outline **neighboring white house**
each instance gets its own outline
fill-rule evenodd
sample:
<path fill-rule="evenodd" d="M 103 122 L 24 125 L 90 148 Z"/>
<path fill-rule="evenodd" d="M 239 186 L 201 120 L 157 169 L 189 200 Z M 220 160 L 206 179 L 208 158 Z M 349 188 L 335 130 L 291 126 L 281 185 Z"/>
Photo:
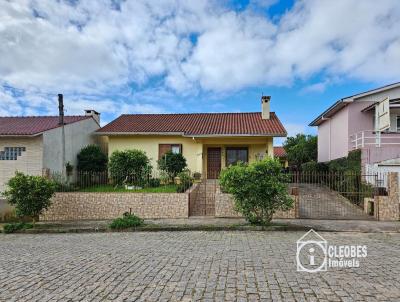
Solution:
<path fill-rule="evenodd" d="M 318 162 L 325 162 L 347 156 L 349 151 L 359 149 L 362 151 L 363 168 L 373 165 L 384 164 L 388 159 L 393 165 L 393 160 L 400 158 L 400 83 L 395 83 L 389 85 L 351 96 L 343 98 L 338 101 L 312 121 L 309 126 L 318 126 Z M 376 131 L 375 126 L 375 111 L 377 104 L 386 98 L 389 98 L 389 103 L 390 127 L 384 131 Z"/>
<path fill-rule="evenodd" d="M 32 175 L 41 175 L 45 173 L 65 173 L 65 164 L 68 162 L 76 168 L 78 152 L 85 146 L 90 144 L 95 143 L 96 137 L 91 134 L 99 128 L 99 113 L 93 110 L 86 110 L 85 115 L 79 116 L 64 116 L 64 126 L 60 121 L 60 116 L 41 116 L 19 117 L 0 117 L 0 192 L 4 190 L 6 182 L 18 171 Z"/>

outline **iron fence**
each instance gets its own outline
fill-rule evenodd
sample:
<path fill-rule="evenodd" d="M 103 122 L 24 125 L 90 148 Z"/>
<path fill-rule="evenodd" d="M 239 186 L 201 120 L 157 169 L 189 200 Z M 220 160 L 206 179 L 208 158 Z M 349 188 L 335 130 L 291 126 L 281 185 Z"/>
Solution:
<path fill-rule="evenodd" d="M 288 181 L 291 186 L 298 186 L 302 184 L 308 184 L 308 187 L 317 187 L 315 186 L 323 187 L 336 192 L 348 199 L 353 203 L 357 205 L 361 205 L 366 197 L 372 197 L 377 194 L 385 195 L 387 190 L 388 189 L 382 186 L 388 182 L 385 181 L 387 177 L 386 173 L 382 173 L 366 174 L 349 171 L 343 172 L 288 172 Z M 306 194 L 308 192 L 302 192 Z"/>
<path fill-rule="evenodd" d="M 358 219 L 365 220 L 374 219 L 374 207 L 368 203 L 366 198 L 372 198 L 378 195 L 388 195 L 388 188 L 383 185 L 387 184 L 388 173 L 376 173 L 370 174 L 358 173 L 346 171 L 340 172 L 287 172 L 288 186 L 298 187 L 299 202 L 298 206 L 300 218 L 323 219 Z"/>
<path fill-rule="evenodd" d="M 70 175 L 64 175 L 60 173 L 52 173 L 48 176 L 57 184 L 57 192 L 72 192 L 76 191 L 87 192 L 168 192 L 184 192 L 192 186 L 192 184 L 201 177 L 197 173 L 193 173 L 186 169 L 184 172 L 178 175 L 172 175 L 159 171 L 135 173 L 127 174 L 128 173 L 111 174 L 107 171 L 97 172 L 78 171 Z"/>

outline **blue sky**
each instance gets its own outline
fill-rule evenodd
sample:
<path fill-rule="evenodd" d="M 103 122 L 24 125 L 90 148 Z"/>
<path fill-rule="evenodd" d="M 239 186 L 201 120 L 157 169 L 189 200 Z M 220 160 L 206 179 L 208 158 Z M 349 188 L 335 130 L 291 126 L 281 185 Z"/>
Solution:
<path fill-rule="evenodd" d="M 188 1 L 170 0 L 148 1 L 120 1 L 116 0 L 86 1 L 21 0 L 0 2 L 0 115 L 45 115 L 57 113 L 57 93 L 64 93 L 66 114 L 81 114 L 84 109 L 93 108 L 101 112 L 103 124 L 124 113 L 215 112 L 236 112 L 259 111 L 261 94 L 272 96 L 271 105 L 286 127 L 290 135 L 300 132 L 315 133 L 315 129 L 309 128 L 308 123 L 334 102 L 340 98 L 400 80 L 400 2 L 395 0 L 371 1 L 346 0 L 330 1 L 284 1 L 270 0 L 222 1 L 208 0 Z"/>

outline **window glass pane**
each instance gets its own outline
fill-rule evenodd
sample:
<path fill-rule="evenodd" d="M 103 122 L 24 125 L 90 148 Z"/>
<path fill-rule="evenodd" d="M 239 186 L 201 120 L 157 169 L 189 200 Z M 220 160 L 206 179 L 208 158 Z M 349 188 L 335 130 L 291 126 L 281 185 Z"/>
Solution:
<path fill-rule="evenodd" d="M 234 164 L 236 161 L 236 153 L 235 151 L 237 150 L 228 149 L 227 152 L 227 164 L 228 166 Z"/>
<path fill-rule="evenodd" d="M 172 153 L 177 154 L 181 153 L 180 152 L 180 146 L 178 145 L 172 145 L 172 149 L 171 147 Z"/>
<path fill-rule="evenodd" d="M 244 162 L 246 163 L 248 159 L 248 149 L 246 148 L 227 148 L 226 153 L 226 166 L 238 164 L 236 163 L 239 161 Z"/>
<path fill-rule="evenodd" d="M 400 129 L 400 116 L 397 116 L 396 121 L 397 122 L 396 125 L 397 123 L 396 127 L 397 125 L 397 130 L 399 133 Z"/>

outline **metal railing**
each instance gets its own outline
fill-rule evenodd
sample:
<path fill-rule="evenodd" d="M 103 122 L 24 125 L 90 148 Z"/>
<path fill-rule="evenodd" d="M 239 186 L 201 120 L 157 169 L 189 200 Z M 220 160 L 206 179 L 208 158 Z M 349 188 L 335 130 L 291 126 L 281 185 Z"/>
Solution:
<path fill-rule="evenodd" d="M 371 146 L 380 147 L 390 145 L 400 145 L 400 132 L 377 131 L 373 130 L 363 130 L 350 135 L 350 149 L 357 149 L 366 147 Z"/>
<path fill-rule="evenodd" d="M 365 197 L 373 197 L 379 189 L 385 191 L 387 188 L 382 187 L 387 183 L 387 173 L 374 173 L 372 174 L 358 173 L 350 171 L 345 171 L 341 172 L 287 172 L 289 179 L 288 181 L 290 186 L 309 185 L 304 188 L 311 188 L 322 187 L 336 192 L 349 200 L 354 204 L 361 205 Z M 303 194 L 307 194 L 307 189 L 303 189 Z"/>
<path fill-rule="evenodd" d="M 193 183 L 202 176 L 197 173 L 193 173 L 189 170 L 185 170 L 183 175 L 179 176 L 169 175 L 162 171 L 143 172 L 134 174 L 118 173 L 120 174 L 111 174 L 107 171 L 99 172 L 92 172 L 78 171 L 72 175 L 66 176 L 59 173 L 50 173 L 49 178 L 56 182 L 57 188 L 57 192 L 72 192 L 76 191 L 85 192 L 129 192 L 136 193 L 140 192 L 169 193 L 177 192 L 179 193 L 184 192 L 191 187 Z"/>

